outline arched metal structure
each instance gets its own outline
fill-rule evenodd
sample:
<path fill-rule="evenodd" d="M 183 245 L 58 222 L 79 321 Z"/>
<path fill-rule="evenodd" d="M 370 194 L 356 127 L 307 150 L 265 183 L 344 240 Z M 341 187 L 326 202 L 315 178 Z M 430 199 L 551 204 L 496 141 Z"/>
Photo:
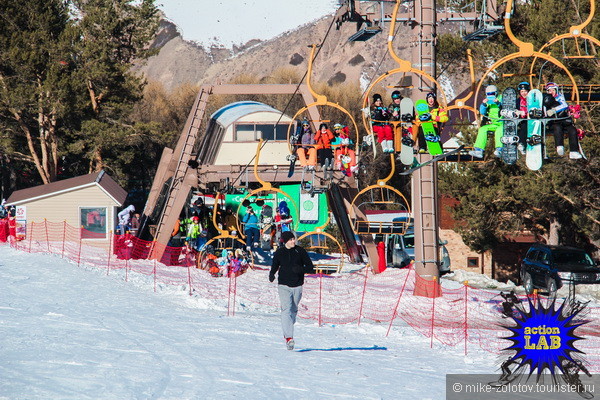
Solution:
<path fill-rule="evenodd" d="M 288 199 L 296 213 L 298 216 L 298 207 L 296 203 L 289 195 L 278 188 L 272 186 L 272 184 L 261 179 L 258 173 L 258 168 L 260 153 L 263 141 L 264 140 L 260 139 L 257 148 L 254 164 L 254 174 L 257 181 L 262 186 L 249 192 L 241 201 L 236 210 L 236 215 L 240 215 L 240 211 L 243 206 L 244 201 L 254 197 L 260 198 L 260 196 L 264 196 L 270 194 L 278 194 Z M 235 222 L 241 237 L 246 237 L 240 227 L 239 219 Z M 299 221 L 293 221 L 294 231 L 297 227 Z"/>
<path fill-rule="evenodd" d="M 344 256 L 343 248 L 339 241 L 332 235 L 324 231 L 325 227 L 330 223 L 329 217 L 326 222 L 312 231 L 310 232 L 306 232 L 297 239 L 298 242 L 305 239 L 309 240 L 308 244 L 302 246 L 308 251 L 315 251 L 321 249 L 330 251 L 334 250 L 334 246 L 340 256 L 339 261 L 333 264 L 318 260 L 313 260 L 313 263 L 317 272 L 341 272 L 344 264 Z M 328 240 L 334 244 L 332 245 L 328 244 Z"/>
<path fill-rule="evenodd" d="M 393 177 L 395 170 L 395 165 L 394 155 L 390 154 L 391 172 L 386 178 L 378 180 L 376 184 L 367 187 L 358 192 L 352 201 L 351 205 L 351 209 L 358 211 L 362 214 L 355 215 L 352 227 L 355 234 L 387 234 L 391 233 L 404 234 L 408 228 L 407 221 L 386 223 L 376 223 L 370 222 L 362 212 L 365 210 L 365 205 L 370 204 L 377 207 L 382 207 L 399 206 L 403 208 L 396 210 L 411 214 L 410 206 L 405 196 L 398 190 L 386 183 Z M 396 195 L 399 199 L 392 199 L 392 195 Z M 367 200 L 364 200 L 366 194 Z"/>
<path fill-rule="evenodd" d="M 316 100 L 315 102 L 308 104 L 297 111 L 291 120 L 295 120 L 305 112 L 314 107 L 321 106 L 327 106 L 335 108 L 347 115 L 352 122 L 358 143 L 359 133 L 358 126 L 355 120 L 349 112 L 343 107 L 336 103 L 330 102 L 328 101 L 326 96 L 316 93 L 312 87 L 311 82 L 311 78 L 314 58 L 317 45 L 312 45 L 308 46 L 311 47 L 311 52 L 308 65 L 307 80 L 307 88 Z M 291 143 L 291 132 L 292 124 L 288 128 L 288 134 L 287 134 L 290 153 L 293 154 L 294 150 Z"/>
<path fill-rule="evenodd" d="M 219 226 L 216 220 L 217 212 L 219 205 L 219 199 L 221 198 L 221 194 L 217 194 L 215 197 L 215 202 L 213 208 L 213 216 L 212 221 L 213 225 L 219 234 L 207 241 L 202 250 L 197 254 L 196 261 L 196 267 L 201 268 L 205 260 L 208 255 L 207 250 L 211 245 L 215 252 L 215 253 L 219 253 L 223 250 L 228 250 L 235 251 L 236 248 L 240 248 L 244 249 L 246 246 L 246 242 L 239 237 L 230 234 L 227 230 L 220 227 Z M 250 259 L 248 264 L 250 268 L 254 268 L 254 262 L 252 253 L 250 251 L 248 255 Z"/>
<path fill-rule="evenodd" d="M 513 33 L 510 24 L 510 20 L 513 7 L 513 0 L 508 0 L 507 4 L 504 25 L 505 23 L 505 30 L 510 40 L 518 47 L 518 51 L 510 54 L 502 58 L 487 69 L 480 79 L 475 91 L 475 98 L 477 98 L 480 90 L 486 78 L 492 71 L 508 61 L 520 58 L 536 57 L 544 59 L 554 64 L 565 71 L 573 85 L 573 93 L 576 93 L 576 102 L 579 103 L 579 96 L 577 88 L 577 84 L 574 78 L 567 68 L 557 59 L 548 54 L 537 51 L 535 51 L 532 43 L 520 41 Z"/>
<path fill-rule="evenodd" d="M 600 41 L 589 34 L 583 33 L 583 29 L 592 21 L 595 14 L 595 0 L 590 0 L 590 12 L 587 19 L 578 25 L 574 25 L 569 28 L 569 33 L 558 35 L 548 41 L 540 48 L 538 52 L 543 53 L 544 50 L 560 40 L 573 39 L 576 43 L 579 52 L 579 46 L 577 43 L 579 39 L 588 40 L 592 42 L 597 46 L 600 47 Z M 571 101 L 576 101 L 578 104 L 580 100 L 579 91 L 574 84 L 573 88 Z M 534 57 L 530 67 L 530 76 L 533 76 L 533 70 L 538 57 Z M 582 56 L 579 54 L 576 56 L 572 56 L 568 58 L 591 58 L 588 56 Z M 530 84 L 534 84 L 530 78 Z"/>

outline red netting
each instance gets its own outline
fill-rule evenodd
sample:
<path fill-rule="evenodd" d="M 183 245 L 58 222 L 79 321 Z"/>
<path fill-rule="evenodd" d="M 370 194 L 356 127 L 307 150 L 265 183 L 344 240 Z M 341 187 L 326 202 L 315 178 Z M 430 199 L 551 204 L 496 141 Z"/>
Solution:
<path fill-rule="evenodd" d="M 299 317 L 331 324 L 359 323 L 364 319 L 386 323 L 390 327 L 404 323 L 430 339 L 451 346 L 464 345 L 465 352 L 474 344 L 492 353 L 498 353 L 511 343 L 504 339 L 510 332 L 501 326 L 511 321 L 502 317 L 502 298 L 499 292 L 463 286 L 457 289 L 440 288 L 435 281 L 421 281 L 412 268 L 387 270 L 383 273 L 375 275 L 367 267 L 354 273 L 335 275 L 310 275 L 306 277 Z M 128 235 L 105 235 L 93 234 L 63 223 L 28 223 L 26 239 L 16 241 L 13 235 L 8 237 L 11 246 L 25 252 L 53 253 L 76 263 L 106 269 L 107 274 L 117 270 L 128 279 L 131 272 L 153 277 L 154 285 L 181 286 L 191 294 L 207 299 L 227 301 L 228 314 L 234 315 L 236 308 L 251 309 L 258 306 L 270 306 L 276 311 L 279 305 L 276 285 L 268 283 L 268 268 L 256 267 L 239 276 L 215 277 L 205 270 L 196 268 L 194 255 L 181 248 L 166 247 Z M 586 339 L 577 342 L 576 347 L 582 350 L 591 372 L 600 372 L 600 307 L 592 304 L 586 308 L 585 319 L 590 321 L 576 332 Z M 0 224 L 0 241 L 6 240 L 8 225 L 5 219 Z M 416 289 L 441 295 L 433 298 L 414 295 Z M 154 249 L 163 254 L 160 261 L 150 259 Z"/>

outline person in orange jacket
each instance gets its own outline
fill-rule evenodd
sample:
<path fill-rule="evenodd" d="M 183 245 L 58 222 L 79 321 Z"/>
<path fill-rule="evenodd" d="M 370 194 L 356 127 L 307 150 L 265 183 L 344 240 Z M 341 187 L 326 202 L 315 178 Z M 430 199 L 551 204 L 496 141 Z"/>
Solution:
<path fill-rule="evenodd" d="M 327 124 L 321 122 L 319 129 L 315 135 L 315 141 L 317 145 L 317 155 L 318 159 L 322 165 L 324 170 L 332 170 L 333 166 L 333 153 L 331 143 L 334 139 L 334 135 L 328 128 Z"/>

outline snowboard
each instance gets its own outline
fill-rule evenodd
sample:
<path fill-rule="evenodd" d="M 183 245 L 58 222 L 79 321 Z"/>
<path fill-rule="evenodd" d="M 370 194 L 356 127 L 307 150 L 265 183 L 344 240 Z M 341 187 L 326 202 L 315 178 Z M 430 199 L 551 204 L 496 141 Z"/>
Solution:
<path fill-rule="evenodd" d="M 264 250 L 270 250 L 271 248 L 271 234 L 273 227 L 272 222 L 272 218 L 266 218 L 264 223 L 263 221 L 263 228 L 260 237 L 260 247 Z"/>
<path fill-rule="evenodd" d="M 527 122 L 527 138 L 526 161 L 527 167 L 531 170 L 540 170 L 543 161 L 542 152 L 543 140 L 542 123 L 541 119 L 543 115 L 542 112 L 542 104 L 543 94 L 537 89 L 532 89 L 527 96 L 527 108 L 529 118 Z"/>
<path fill-rule="evenodd" d="M 297 159 L 297 145 L 300 139 L 300 135 L 302 131 L 302 124 L 299 120 L 298 122 L 295 133 L 291 136 L 289 140 L 290 140 L 291 154 L 287 156 L 287 159 L 290 163 L 288 174 L 288 178 L 292 177 L 295 171 L 295 163 Z"/>
<path fill-rule="evenodd" d="M 426 142 L 427 147 L 429 154 L 434 156 L 438 155 L 443 154 L 440 142 L 440 136 L 436 133 L 433 122 L 431 120 L 431 115 L 429 112 L 429 107 L 426 100 L 420 99 L 415 104 L 415 109 L 419 118 L 421 122 L 421 126 Z"/>
<path fill-rule="evenodd" d="M 411 165 L 414 159 L 413 152 L 414 141 L 412 133 L 414 105 L 413 101 L 409 98 L 402 98 L 400 105 L 401 134 L 401 144 L 400 161 L 405 165 Z"/>
<path fill-rule="evenodd" d="M 399 173 L 399 175 L 408 175 L 417 170 L 423 167 L 432 163 L 443 159 L 447 157 L 458 153 L 463 150 L 465 146 L 461 144 L 461 146 L 453 150 L 446 152 L 436 156 L 429 160 L 422 163 L 418 163 L 415 158 L 412 166 L 408 169 Z"/>
<path fill-rule="evenodd" d="M 501 113 L 503 124 L 503 135 L 502 139 L 503 146 L 501 152 L 501 159 L 507 164 L 511 165 L 517 162 L 518 154 L 517 147 L 518 143 L 516 113 L 517 107 L 517 92 L 515 88 L 509 87 L 503 91 L 502 98 L 502 108 Z"/>

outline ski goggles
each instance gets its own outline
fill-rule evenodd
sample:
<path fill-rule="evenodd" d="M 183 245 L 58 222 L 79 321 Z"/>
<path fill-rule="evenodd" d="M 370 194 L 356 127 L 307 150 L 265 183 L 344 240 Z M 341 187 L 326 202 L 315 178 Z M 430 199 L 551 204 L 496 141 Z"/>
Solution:
<path fill-rule="evenodd" d="M 486 92 L 486 95 L 489 96 L 496 96 L 497 94 L 497 92 L 493 91 L 495 92 Z"/>

